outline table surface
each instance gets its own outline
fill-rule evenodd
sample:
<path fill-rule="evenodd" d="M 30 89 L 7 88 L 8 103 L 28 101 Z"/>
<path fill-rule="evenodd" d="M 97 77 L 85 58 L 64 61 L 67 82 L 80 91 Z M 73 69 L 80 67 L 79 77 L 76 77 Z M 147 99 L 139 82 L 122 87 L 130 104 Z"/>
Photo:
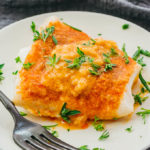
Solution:
<path fill-rule="evenodd" d="M 90 0 L 75 0 L 72 2 L 71 2 L 68 0 L 49 0 L 51 1 L 46 0 L 38 5 L 37 6 L 37 2 L 34 6 L 32 2 L 36 0 L 31 0 L 29 4 L 28 5 L 29 0 L 26 0 L 26 5 L 23 5 L 23 1 L 25 0 L 20 0 L 20 4 L 21 2 L 20 6 L 17 2 L 19 2 L 18 0 L 14 0 L 14 4 L 12 0 L 6 0 L 0 4 L 0 29 L 12 23 L 25 18 L 35 15 L 45 13 L 57 11 L 65 11 L 69 10 L 82 11 L 88 11 L 102 13 L 111 15 L 123 18 L 141 26 L 142 27 L 143 27 L 149 31 L 150 31 L 150 20 L 133 17 L 129 15 L 121 15 L 117 12 L 114 11 L 116 10 L 110 11 L 112 10 L 107 10 L 106 8 L 102 9 L 103 8 L 97 0 L 94 2 Z M 39 2 L 41 1 L 39 0 L 38 0 Z"/>

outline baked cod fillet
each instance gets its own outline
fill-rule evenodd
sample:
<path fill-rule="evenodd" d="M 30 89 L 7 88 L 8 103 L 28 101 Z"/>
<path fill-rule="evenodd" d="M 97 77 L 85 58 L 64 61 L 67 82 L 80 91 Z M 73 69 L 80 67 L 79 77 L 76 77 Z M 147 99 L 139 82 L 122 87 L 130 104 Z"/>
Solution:
<path fill-rule="evenodd" d="M 65 103 L 66 107 L 71 110 L 77 110 L 81 113 L 70 116 L 71 123 L 78 126 L 82 126 L 88 120 L 92 120 L 96 116 L 103 120 L 109 120 L 126 116 L 133 112 L 134 108 L 134 100 L 132 96 L 132 86 L 140 70 L 140 67 L 132 58 L 128 57 L 130 63 L 125 63 L 124 53 L 120 50 L 118 48 L 115 42 L 101 39 L 103 38 L 92 39 L 86 34 L 76 30 L 61 22 L 57 19 L 53 19 L 48 25 L 47 27 L 55 26 L 55 30 L 53 34 L 57 40 L 57 46 L 53 41 L 50 35 L 45 42 L 40 39 L 34 42 L 30 50 L 25 48 L 26 53 L 29 51 L 25 59 L 24 64 L 31 63 L 33 64 L 27 69 L 23 67 L 19 72 L 19 82 L 17 86 L 17 91 L 14 100 L 15 104 L 23 107 L 34 115 L 61 119 L 60 111 Z M 52 65 L 51 59 L 56 57 L 56 62 Z M 25 57 L 24 53 L 22 52 L 21 57 Z"/>

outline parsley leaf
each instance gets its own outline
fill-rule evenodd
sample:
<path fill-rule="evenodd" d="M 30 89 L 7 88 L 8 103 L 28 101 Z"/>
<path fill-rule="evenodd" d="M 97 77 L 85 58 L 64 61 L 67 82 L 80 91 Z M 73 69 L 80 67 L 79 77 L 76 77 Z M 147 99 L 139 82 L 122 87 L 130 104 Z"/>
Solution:
<path fill-rule="evenodd" d="M 91 63 L 91 68 L 92 66 L 93 70 L 89 69 L 89 72 L 93 75 L 100 75 L 100 72 L 98 72 L 98 69 L 101 67 L 97 64 Z"/>
<path fill-rule="evenodd" d="M 29 62 L 25 64 L 23 64 L 23 68 L 27 70 L 31 68 L 30 67 L 35 63 L 31 63 Z"/>
<path fill-rule="evenodd" d="M 17 69 L 15 72 L 12 72 L 13 75 L 17 75 L 18 71 Z"/>
<path fill-rule="evenodd" d="M 100 148 L 94 148 L 91 150 L 104 150 L 106 149 Z"/>
<path fill-rule="evenodd" d="M 73 69 L 74 68 L 78 69 L 81 65 L 83 63 L 87 60 L 86 59 L 84 52 L 81 51 L 79 47 L 77 47 L 77 53 L 81 56 L 76 58 L 75 58 L 73 62 L 73 63 L 68 65 L 67 68 Z"/>
<path fill-rule="evenodd" d="M 143 62 L 143 58 L 145 57 L 141 57 L 141 58 L 137 60 L 137 63 L 141 65 L 143 67 L 147 65 L 144 63 Z"/>
<path fill-rule="evenodd" d="M 59 61 L 61 57 L 60 55 L 57 59 L 56 56 L 56 54 L 54 54 L 53 57 L 49 57 L 49 61 L 47 61 L 47 64 L 53 67 L 55 67 L 55 66 Z"/>
<path fill-rule="evenodd" d="M 111 55 L 113 56 L 118 55 L 118 54 L 114 48 L 111 48 Z"/>
<path fill-rule="evenodd" d="M 96 35 L 100 36 L 103 35 L 99 33 Z"/>
<path fill-rule="evenodd" d="M 92 45 L 95 45 L 96 41 L 95 40 L 91 38 L 92 43 L 93 41 Z"/>
<path fill-rule="evenodd" d="M 21 116 L 27 116 L 27 113 L 23 112 L 19 112 Z"/>
<path fill-rule="evenodd" d="M 144 87 L 142 87 L 141 90 L 142 93 L 146 93 L 144 92 L 146 91 Z"/>
<path fill-rule="evenodd" d="M 32 23 L 30 27 L 33 33 L 34 39 L 33 37 L 33 41 L 35 41 L 39 39 L 40 39 L 40 33 L 36 30 L 36 26 L 34 22 L 32 20 Z"/>
<path fill-rule="evenodd" d="M 16 63 L 22 63 L 21 58 L 19 56 L 15 58 Z"/>
<path fill-rule="evenodd" d="M 84 52 L 81 51 L 79 47 L 77 47 L 77 53 L 82 57 L 86 56 L 85 55 Z"/>
<path fill-rule="evenodd" d="M 82 45 L 86 46 L 90 46 L 91 45 L 89 40 L 87 43 L 83 43 Z"/>
<path fill-rule="evenodd" d="M 111 68 L 116 66 L 116 64 L 112 64 L 110 59 L 110 55 L 108 54 L 103 53 L 104 58 L 105 56 L 104 62 L 106 62 L 104 71 L 106 72 L 107 70 L 111 70 L 113 69 Z"/>
<path fill-rule="evenodd" d="M 36 30 L 36 26 L 34 22 L 32 21 L 31 27 L 30 25 L 32 31 L 35 32 Z"/>
<path fill-rule="evenodd" d="M 142 105 L 142 98 L 140 97 L 140 93 L 136 95 L 132 95 L 134 96 L 135 103 L 140 103 L 138 104 Z"/>
<path fill-rule="evenodd" d="M 140 70 L 139 77 L 139 78 L 144 87 L 150 92 L 150 88 L 147 83 L 143 77 L 141 73 L 141 72 Z"/>
<path fill-rule="evenodd" d="M 41 39 L 45 42 L 50 35 L 52 35 L 55 29 L 55 27 L 53 26 L 49 27 L 51 28 L 46 28 L 46 30 L 42 30 L 41 35 Z M 53 39 L 53 38 L 52 37 L 52 39 Z M 56 40 L 56 39 L 55 38 L 55 40 Z"/>
<path fill-rule="evenodd" d="M 89 69 L 89 72 L 93 75 L 100 75 L 100 73 L 93 70 Z"/>
<path fill-rule="evenodd" d="M 140 116 L 141 116 L 144 121 L 144 125 L 146 122 L 146 115 L 150 115 L 150 110 L 148 109 L 141 108 L 141 110 L 144 110 L 140 112 L 135 113 Z"/>
<path fill-rule="evenodd" d="M 3 75 L 3 71 L 2 70 L 4 66 L 4 64 L 0 64 L 0 82 L 5 79 Z"/>
<path fill-rule="evenodd" d="M 150 51 L 145 50 L 141 49 L 140 52 L 142 54 L 148 57 L 150 57 Z"/>
<path fill-rule="evenodd" d="M 109 133 L 106 129 L 99 138 L 99 140 L 103 140 L 109 137 Z"/>
<path fill-rule="evenodd" d="M 65 62 L 70 63 L 73 61 L 65 59 L 64 60 Z"/>
<path fill-rule="evenodd" d="M 125 129 L 126 131 L 130 132 L 134 131 L 132 129 L 132 125 L 131 127 Z"/>
<path fill-rule="evenodd" d="M 51 131 L 51 132 L 53 136 L 58 137 L 59 136 L 58 131 L 54 130 Z"/>
<path fill-rule="evenodd" d="M 55 124 L 53 125 L 45 125 L 41 126 L 48 130 L 50 130 L 52 128 L 57 126 L 59 124 Z"/>
<path fill-rule="evenodd" d="M 112 67 L 116 67 L 116 64 L 105 64 L 105 68 L 104 71 L 106 72 L 108 70 L 112 70 Z"/>
<path fill-rule="evenodd" d="M 123 58 L 125 59 L 125 63 L 128 64 L 129 62 L 128 55 L 125 48 L 125 44 L 123 44 L 122 50 L 124 54 L 124 57 Z"/>
<path fill-rule="evenodd" d="M 53 34 L 52 39 L 55 45 L 59 44 L 58 43 L 58 41 L 56 39 L 54 35 Z"/>
<path fill-rule="evenodd" d="M 79 29 L 68 24 L 64 22 L 63 21 L 64 24 L 70 27 L 75 30 L 76 30 L 80 32 L 81 32 L 83 31 Z"/>
<path fill-rule="evenodd" d="M 99 118 L 95 116 L 94 122 L 92 124 L 93 126 L 96 131 L 100 131 L 104 130 L 104 126 L 103 122 L 101 122 Z"/>
<path fill-rule="evenodd" d="M 129 28 L 129 24 L 123 24 L 122 27 L 123 30 L 125 30 Z"/>
<path fill-rule="evenodd" d="M 132 58 L 136 61 L 138 57 L 139 57 L 141 52 L 141 49 L 138 45 L 138 48 L 136 52 L 134 53 Z"/>
<path fill-rule="evenodd" d="M 67 108 L 66 107 L 67 103 L 64 103 L 60 112 L 60 115 L 63 119 L 65 121 L 69 123 L 70 123 L 70 119 L 69 116 L 75 115 L 81 113 L 80 111 L 76 110 L 71 110 Z"/>
<path fill-rule="evenodd" d="M 84 146 L 79 147 L 79 150 L 91 150 L 87 148 L 89 147 L 86 145 L 82 145 Z"/>

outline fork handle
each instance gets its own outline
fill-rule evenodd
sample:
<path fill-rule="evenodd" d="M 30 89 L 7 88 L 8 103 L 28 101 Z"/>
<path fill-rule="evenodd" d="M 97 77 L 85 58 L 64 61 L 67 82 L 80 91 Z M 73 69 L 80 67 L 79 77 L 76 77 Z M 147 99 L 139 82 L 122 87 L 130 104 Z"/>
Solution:
<path fill-rule="evenodd" d="M 10 113 L 15 121 L 19 119 L 21 116 L 17 110 L 13 102 L 1 91 L 0 92 L 0 100 L 5 107 Z"/>

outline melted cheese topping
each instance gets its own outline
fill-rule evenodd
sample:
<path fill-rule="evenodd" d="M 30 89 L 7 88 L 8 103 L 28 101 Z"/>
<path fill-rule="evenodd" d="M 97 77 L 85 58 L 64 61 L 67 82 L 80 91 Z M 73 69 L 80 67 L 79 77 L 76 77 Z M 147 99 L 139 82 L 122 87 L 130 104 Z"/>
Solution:
<path fill-rule="evenodd" d="M 96 39 L 96 43 L 94 45 L 90 44 L 89 46 L 83 45 L 83 43 L 87 43 L 90 39 L 85 33 L 76 31 L 69 27 L 63 24 L 58 21 L 51 23 L 48 26 L 55 25 L 55 31 L 54 35 L 58 41 L 58 45 L 55 46 L 50 36 L 46 42 L 44 42 L 41 40 L 36 41 L 33 45 L 25 60 L 25 63 L 34 63 L 34 65 L 28 70 L 22 68 L 19 73 L 20 75 L 20 82 L 17 94 L 21 96 L 21 100 L 17 101 L 16 100 L 16 104 L 23 106 L 35 115 L 54 117 L 60 118 L 59 114 L 63 104 L 66 102 L 69 109 L 82 111 L 80 112 L 82 113 L 71 117 L 72 123 L 80 126 L 84 124 L 87 119 L 94 119 L 95 116 L 105 120 L 109 119 L 113 119 L 114 117 L 118 117 L 118 110 L 124 94 L 126 91 L 126 86 L 129 82 L 130 78 L 135 70 L 136 62 L 129 57 L 130 64 L 125 64 L 122 51 L 119 50 L 115 42 L 111 41 L 107 41 L 100 38 Z M 82 51 L 88 56 L 94 59 L 94 63 L 100 65 L 103 70 L 105 65 L 103 53 L 110 52 L 110 49 L 113 48 L 117 51 L 118 55 L 111 57 L 111 62 L 117 66 L 112 68 L 114 69 L 102 73 L 100 76 L 95 76 L 89 73 L 89 69 L 92 69 L 91 64 L 87 61 L 82 64 L 79 69 L 73 69 L 67 68 L 67 64 L 63 59 L 73 60 L 80 56 L 77 52 L 77 46 Z M 44 56 L 52 56 L 56 53 L 57 59 L 60 55 L 61 57 L 60 61 L 53 67 L 47 64 L 48 58 Z"/>

